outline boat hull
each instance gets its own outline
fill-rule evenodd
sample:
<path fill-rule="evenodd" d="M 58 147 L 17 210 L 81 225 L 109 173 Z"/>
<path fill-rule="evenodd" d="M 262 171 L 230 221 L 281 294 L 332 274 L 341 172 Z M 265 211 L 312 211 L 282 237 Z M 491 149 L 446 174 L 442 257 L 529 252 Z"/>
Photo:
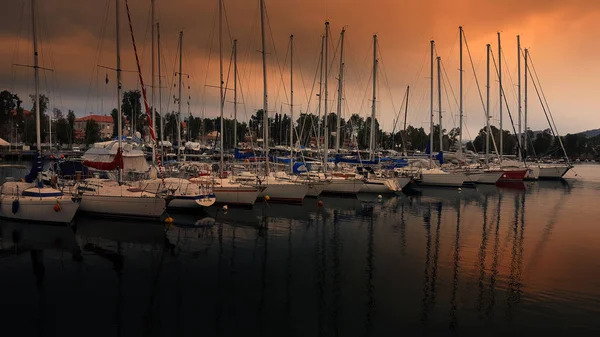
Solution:
<path fill-rule="evenodd" d="M 84 194 L 81 201 L 80 212 L 95 214 L 112 217 L 145 218 L 153 219 L 154 218 L 158 219 L 164 212 L 166 208 L 166 200 L 160 197 L 130 196 L 100 195 Z"/>
<path fill-rule="evenodd" d="M 346 194 L 350 195 L 353 194 L 357 194 L 363 186 L 364 182 L 359 179 L 332 179 L 330 183 L 324 188 L 322 193 L 339 194 Z"/>
<path fill-rule="evenodd" d="M 475 183 L 480 184 L 496 184 L 503 175 L 505 173 L 502 171 L 485 171 L 481 172 L 478 172 L 471 174 L 466 175 Z"/>
<path fill-rule="evenodd" d="M 276 202 L 289 203 L 301 203 L 308 192 L 309 186 L 305 184 L 277 183 L 268 183 L 263 191 L 259 194 L 258 198 L 263 199 L 268 196 L 268 201 Z"/>
<path fill-rule="evenodd" d="M 396 181 L 392 179 L 367 179 L 359 191 L 359 193 L 371 193 L 384 194 L 395 193 L 401 190 L 396 184 Z"/>
<path fill-rule="evenodd" d="M 213 188 L 213 192 L 216 198 L 216 202 L 214 203 L 221 204 L 231 205 L 246 206 L 253 206 L 261 191 L 257 188 L 246 186 L 215 187 Z"/>
<path fill-rule="evenodd" d="M 170 210 L 172 208 L 183 209 L 199 209 L 212 206 L 216 202 L 216 197 L 213 193 L 209 195 L 187 196 L 179 195 L 175 195 L 172 200 L 170 200 L 167 206 Z"/>
<path fill-rule="evenodd" d="M 453 174 L 433 173 L 421 174 L 421 180 L 420 184 L 424 186 L 429 186 L 452 187 L 461 187 L 466 180 L 468 180 L 467 176 L 463 174 Z"/>
<path fill-rule="evenodd" d="M 560 179 L 567 173 L 570 168 L 569 166 L 564 166 L 560 165 L 562 166 L 540 166 L 539 169 L 539 179 L 554 180 Z"/>
<path fill-rule="evenodd" d="M 307 182 L 308 188 L 309 186 L 308 191 L 306 195 L 306 197 L 318 197 L 329 183 L 327 182 Z"/>
<path fill-rule="evenodd" d="M 501 178 L 497 181 L 502 183 L 511 182 L 516 182 L 523 181 L 524 178 L 528 171 L 527 169 L 504 169 Z"/>
<path fill-rule="evenodd" d="M 47 197 L 42 198 L 36 197 L 28 197 L 8 195 L 2 195 L 0 198 L 0 217 L 7 219 L 25 221 L 49 223 L 57 223 L 66 224 L 71 223 L 80 206 L 78 198 L 72 198 L 64 196 L 55 198 Z M 13 202 L 18 199 L 18 210 L 13 214 Z M 57 203 L 59 206 L 59 211 L 54 210 Z"/>

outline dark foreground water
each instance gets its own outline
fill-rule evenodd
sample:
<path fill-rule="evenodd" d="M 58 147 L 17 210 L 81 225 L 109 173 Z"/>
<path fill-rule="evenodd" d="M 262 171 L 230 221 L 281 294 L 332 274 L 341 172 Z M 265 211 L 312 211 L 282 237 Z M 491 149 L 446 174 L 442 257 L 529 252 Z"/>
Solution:
<path fill-rule="evenodd" d="M 361 196 L 360 200 L 324 197 L 321 209 L 316 200 L 306 199 L 303 206 L 257 205 L 253 210 L 231 209 L 225 214 L 213 207 L 204 215 L 171 215 L 181 226 L 166 228 L 154 223 L 116 222 L 80 217 L 73 229 L 0 221 L 0 330 L 3 336 L 340 336 L 456 335 L 467 336 L 570 334 L 574 336 L 600 334 L 600 166 L 577 166 L 578 177 L 562 182 L 539 182 L 502 188 L 485 186 L 474 189 L 423 189 L 422 196 L 402 196 L 377 202 Z"/>

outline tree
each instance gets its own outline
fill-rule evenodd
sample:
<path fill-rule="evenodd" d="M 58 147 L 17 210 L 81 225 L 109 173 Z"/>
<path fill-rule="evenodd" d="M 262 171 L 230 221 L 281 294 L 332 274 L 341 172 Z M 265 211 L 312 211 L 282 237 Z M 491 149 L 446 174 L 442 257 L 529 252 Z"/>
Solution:
<path fill-rule="evenodd" d="M 45 94 L 41 94 L 38 98 L 39 98 L 39 104 L 41 108 L 40 111 L 40 116 L 44 114 L 47 110 L 49 103 L 49 99 Z M 31 112 L 35 113 L 37 109 L 37 105 L 35 102 L 35 95 L 31 94 L 30 95 L 30 102 L 31 100 L 33 106 Z"/>
<path fill-rule="evenodd" d="M 72 146 L 74 139 L 74 127 L 75 119 L 76 119 L 74 111 L 69 109 L 68 111 L 67 118 L 69 130 L 69 142 Z"/>
<path fill-rule="evenodd" d="M 114 108 L 111 112 L 111 116 L 113 120 L 113 127 L 112 136 L 113 138 L 118 136 L 118 109 Z"/>
<path fill-rule="evenodd" d="M 68 144 L 70 141 L 70 127 L 68 122 L 66 118 L 61 118 L 56 121 L 55 125 L 55 129 L 56 141 L 60 143 L 61 144 Z"/>
<path fill-rule="evenodd" d="M 21 102 L 17 95 L 5 90 L 0 93 L 0 137 L 5 138 L 9 138 L 10 135 L 15 124 L 13 113 L 10 111 L 20 108 L 20 104 Z"/>
<path fill-rule="evenodd" d="M 96 142 L 100 141 L 100 126 L 95 120 L 91 119 L 86 122 L 85 133 L 85 141 L 86 145 L 92 144 Z"/>
<path fill-rule="evenodd" d="M 123 94 L 122 105 L 122 113 L 125 118 L 129 121 L 133 135 L 136 131 L 140 131 L 143 135 L 143 125 L 140 121 L 141 109 L 141 92 L 138 90 L 131 90 L 127 91 Z"/>

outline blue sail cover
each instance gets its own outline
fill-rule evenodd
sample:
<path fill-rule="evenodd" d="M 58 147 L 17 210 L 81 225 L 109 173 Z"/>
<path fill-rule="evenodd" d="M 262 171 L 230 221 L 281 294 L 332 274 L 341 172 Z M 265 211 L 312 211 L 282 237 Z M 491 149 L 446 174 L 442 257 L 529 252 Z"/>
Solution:
<path fill-rule="evenodd" d="M 443 151 L 440 151 L 437 155 L 436 157 L 440 164 L 441 166 L 444 162 L 443 155 Z"/>
<path fill-rule="evenodd" d="M 252 151 L 241 151 L 237 148 L 235 148 L 234 151 L 234 155 L 235 159 L 243 159 L 255 157 L 254 152 Z"/>
<path fill-rule="evenodd" d="M 43 159 L 40 152 L 38 151 L 37 151 L 34 156 L 32 162 L 32 166 L 30 172 L 25 177 L 25 181 L 29 183 L 33 183 L 37 178 L 38 174 L 42 171 L 43 163 Z"/>

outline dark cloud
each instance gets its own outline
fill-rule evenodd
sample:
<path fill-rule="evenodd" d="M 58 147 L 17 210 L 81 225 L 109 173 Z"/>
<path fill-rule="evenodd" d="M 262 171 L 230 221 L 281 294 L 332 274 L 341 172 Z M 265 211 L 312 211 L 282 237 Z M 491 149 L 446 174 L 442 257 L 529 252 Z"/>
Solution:
<path fill-rule="evenodd" d="M 544 70 L 547 85 L 559 110 L 574 104 L 583 116 L 590 116 L 594 105 L 591 99 L 574 102 L 560 90 L 563 79 L 571 77 L 570 87 L 580 87 L 573 95 L 591 91 L 588 68 L 594 63 L 588 41 L 597 29 L 598 21 L 589 17 L 597 14 L 600 4 L 593 0 L 459 0 L 455 1 L 341 0 L 266 0 L 270 30 L 267 35 L 270 67 L 270 97 L 272 106 L 279 108 L 285 99 L 281 82 L 290 80 L 278 71 L 283 68 L 289 34 L 295 35 L 298 72 L 310 92 L 325 20 L 330 20 L 333 49 L 341 27 L 348 26 L 346 50 L 348 67 L 346 96 L 349 112 L 366 112 L 370 103 L 366 94 L 371 60 L 368 52 L 374 32 L 379 36 L 385 73 L 390 89 L 382 85 L 381 117 L 390 123 L 394 116 L 387 91 L 391 91 L 398 109 L 405 84 L 415 85 L 415 100 L 410 121 L 418 124 L 427 120 L 426 87 L 427 67 L 419 73 L 427 55 L 428 41 L 433 38 L 437 41 L 438 51 L 445 59 L 453 86 L 457 86 L 456 77 L 458 25 L 464 25 L 479 72 L 485 43 L 495 42 L 495 31 L 503 31 L 507 58 L 507 71 L 514 71 L 514 35 L 522 33 L 525 46 L 532 47 L 540 68 Z M 57 75 L 52 90 L 59 86 L 65 106 L 71 102 L 82 112 L 98 106 L 97 100 L 114 102 L 114 90 L 102 86 L 106 72 L 113 82 L 114 76 L 110 71 L 98 70 L 97 64 L 114 66 L 114 0 L 38 0 L 43 64 L 54 68 Z M 217 111 L 215 101 L 217 93 L 203 86 L 217 83 L 217 44 L 216 17 L 217 1 L 156 0 L 165 57 L 165 74 L 170 74 L 174 66 L 178 31 L 184 29 L 184 66 L 193 76 L 191 82 L 192 109 L 213 114 Z M 258 0 L 225 0 L 227 27 L 225 31 L 225 58 L 227 64 L 231 50 L 230 37 L 239 40 L 239 55 L 247 112 L 260 107 L 260 44 Z M 32 88 L 28 70 L 12 68 L 11 63 L 31 62 L 29 39 L 31 35 L 29 1 L 9 1 L 3 7 L 6 14 L 0 22 L 0 87 L 17 88 L 24 92 Z M 150 0 L 130 0 L 136 38 L 147 78 L 149 72 Z M 123 68 L 135 69 L 124 4 L 122 7 L 122 24 Z M 472 86 L 467 98 L 467 109 L 473 113 L 469 121 L 475 129 L 481 123 L 479 99 Z M 139 87 L 135 76 L 126 73 L 124 82 L 127 88 Z M 577 57 L 579 69 L 566 71 L 565 61 Z M 306 96 L 298 87 L 299 105 L 307 108 Z M 335 91 L 336 64 L 332 71 L 330 93 Z M 586 124 L 568 120 L 569 128 L 575 129 Z M 575 74 L 584 76 L 575 83 Z M 556 49 L 559 43 L 568 47 Z"/>

